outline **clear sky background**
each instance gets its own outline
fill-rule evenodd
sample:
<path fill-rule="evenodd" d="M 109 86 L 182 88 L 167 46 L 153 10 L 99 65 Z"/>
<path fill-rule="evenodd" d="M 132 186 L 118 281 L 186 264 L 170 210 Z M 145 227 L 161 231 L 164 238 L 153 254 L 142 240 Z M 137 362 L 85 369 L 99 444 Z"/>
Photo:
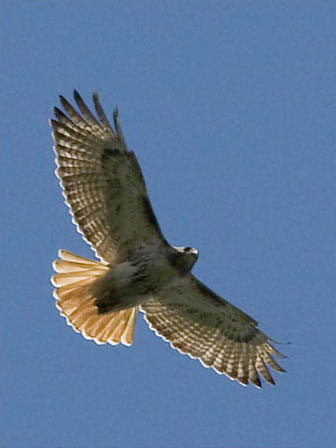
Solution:
<path fill-rule="evenodd" d="M 336 189 L 335 122 L 335 1 L 322 0 L 66 1 L 9 1 L 1 1 L 1 195 L 2 203 L 1 302 L 2 314 L 1 337 L 1 447 L 6 448 L 272 448 L 335 447 L 335 193 Z M 56 310 L 49 279 L 59 247 L 93 258 L 89 248 L 73 226 L 54 173 L 55 165 L 48 119 L 60 93 L 70 99 L 75 87 L 90 105 L 92 90 L 97 89 L 108 117 L 118 104 L 126 140 L 140 161 L 156 215 L 170 244 L 198 247 L 201 256 L 193 272 L 218 293 L 253 316 L 271 337 L 290 344 L 277 347 L 290 357 L 282 362 L 288 373 L 275 375 L 276 387 L 266 385 L 260 391 L 250 386 L 245 388 L 175 351 L 148 329 L 140 314 L 132 347 L 99 346 L 74 332 Z"/>

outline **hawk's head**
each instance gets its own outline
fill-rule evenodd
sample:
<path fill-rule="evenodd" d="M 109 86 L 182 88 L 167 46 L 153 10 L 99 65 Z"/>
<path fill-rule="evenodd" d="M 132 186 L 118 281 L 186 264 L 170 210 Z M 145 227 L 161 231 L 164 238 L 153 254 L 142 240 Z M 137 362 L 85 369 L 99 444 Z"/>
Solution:
<path fill-rule="evenodd" d="M 194 248 L 190 247 L 174 247 L 175 251 L 179 252 L 178 253 L 177 259 L 177 263 L 176 263 L 182 270 L 186 271 L 190 271 L 197 260 L 198 256 L 198 250 Z"/>

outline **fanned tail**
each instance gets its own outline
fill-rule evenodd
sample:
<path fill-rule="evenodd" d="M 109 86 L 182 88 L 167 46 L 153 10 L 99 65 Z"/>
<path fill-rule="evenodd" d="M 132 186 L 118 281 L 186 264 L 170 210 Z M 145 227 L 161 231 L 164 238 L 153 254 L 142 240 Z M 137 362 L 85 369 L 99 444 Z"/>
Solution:
<path fill-rule="evenodd" d="M 89 290 L 92 283 L 109 270 L 109 267 L 103 263 L 84 258 L 64 250 L 59 250 L 58 255 L 60 259 L 53 262 L 53 267 L 57 274 L 52 276 L 51 280 L 56 289 L 53 294 L 56 300 L 56 305 L 62 316 L 66 317 L 68 325 L 72 326 L 74 330 L 81 333 L 86 339 L 92 339 L 98 344 L 109 343 L 113 345 L 120 343 L 130 346 L 132 344 L 136 317 L 138 312 L 138 306 L 112 313 L 102 314 L 98 314 L 97 308 L 94 304 L 96 299 Z"/>

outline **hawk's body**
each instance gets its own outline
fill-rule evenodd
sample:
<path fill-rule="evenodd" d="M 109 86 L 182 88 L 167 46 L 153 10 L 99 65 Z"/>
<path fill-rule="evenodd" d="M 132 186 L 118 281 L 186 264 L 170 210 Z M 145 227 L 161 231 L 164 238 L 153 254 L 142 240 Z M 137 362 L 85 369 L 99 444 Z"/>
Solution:
<path fill-rule="evenodd" d="M 200 360 L 206 366 L 212 367 L 219 373 L 223 373 L 245 385 L 249 381 L 256 386 L 260 387 L 259 373 L 270 383 L 275 384 L 266 364 L 278 371 L 284 371 L 273 359 L 271 354 L 282 357 L 270 344 L 269 338 L 257 328 L 256 321 L 214 293 L 194 277 L 190 272 L 197 259 L 197 249 L 171 247 L 163 236 L 151 206 L 140 167 L 133 152 L 128 151 L 120 127 L 117 110 L 114 114 L 115 131 L 111 128 L 95 93 L 93 98 L 99 122 L 91 113 L 75 91 L 75 99 L 82 116 L 61 96 L 61 102 L 68 116 L 55 107 L 55 113 L 58 121 L 50 120 L 54 133 L 57 169 L 66 200 L 78 229 L 90 244 L 101 262 L 92 261 L 64 251 L 59 251 L 60 259 L 53 264 L 57 273 L 53 277 L 57 305 L 71 326 L 88 338 L 100 343 L 132 343 L 135 321 L 139 307 L 144 312 L 145 318 L 153 330 L 181 352 Z"/>

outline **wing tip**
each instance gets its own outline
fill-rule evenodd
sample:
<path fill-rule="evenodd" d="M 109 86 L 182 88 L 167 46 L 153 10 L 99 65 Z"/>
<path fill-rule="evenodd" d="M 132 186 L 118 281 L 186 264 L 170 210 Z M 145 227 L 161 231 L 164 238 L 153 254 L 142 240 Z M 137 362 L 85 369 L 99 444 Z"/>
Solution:
<path fill-rule="evenodd" d="M 97 103 L 101 104 L 100 103 L 100 100 L 98 91 L 94 90 L 92 93 L 92 98 L 94 105 Z"/>
<path fill-rule="evenodd" d="M 119 111 L 118 106 L 116 106 L 113 111 L 113 119 L 116 132 L 116 133 L 118 137 L 125 146 L 125 142 L 121 126 L 120 122 Z"/>
<path fill-rule="evenodd" d="M 59 97 L 59 99 L 63 107 L 65 107 L 69 105 L 69 103 L 64 96 L 60 94 Z"/>
<path fill-rule="evenodd" d="M 76 89 L 74 89 L 73 92 L 73 96 L 76 102 L 77 102 L 78 99 L 79 101 L 83 99 L 81 97 L 80 95 Z"/>

